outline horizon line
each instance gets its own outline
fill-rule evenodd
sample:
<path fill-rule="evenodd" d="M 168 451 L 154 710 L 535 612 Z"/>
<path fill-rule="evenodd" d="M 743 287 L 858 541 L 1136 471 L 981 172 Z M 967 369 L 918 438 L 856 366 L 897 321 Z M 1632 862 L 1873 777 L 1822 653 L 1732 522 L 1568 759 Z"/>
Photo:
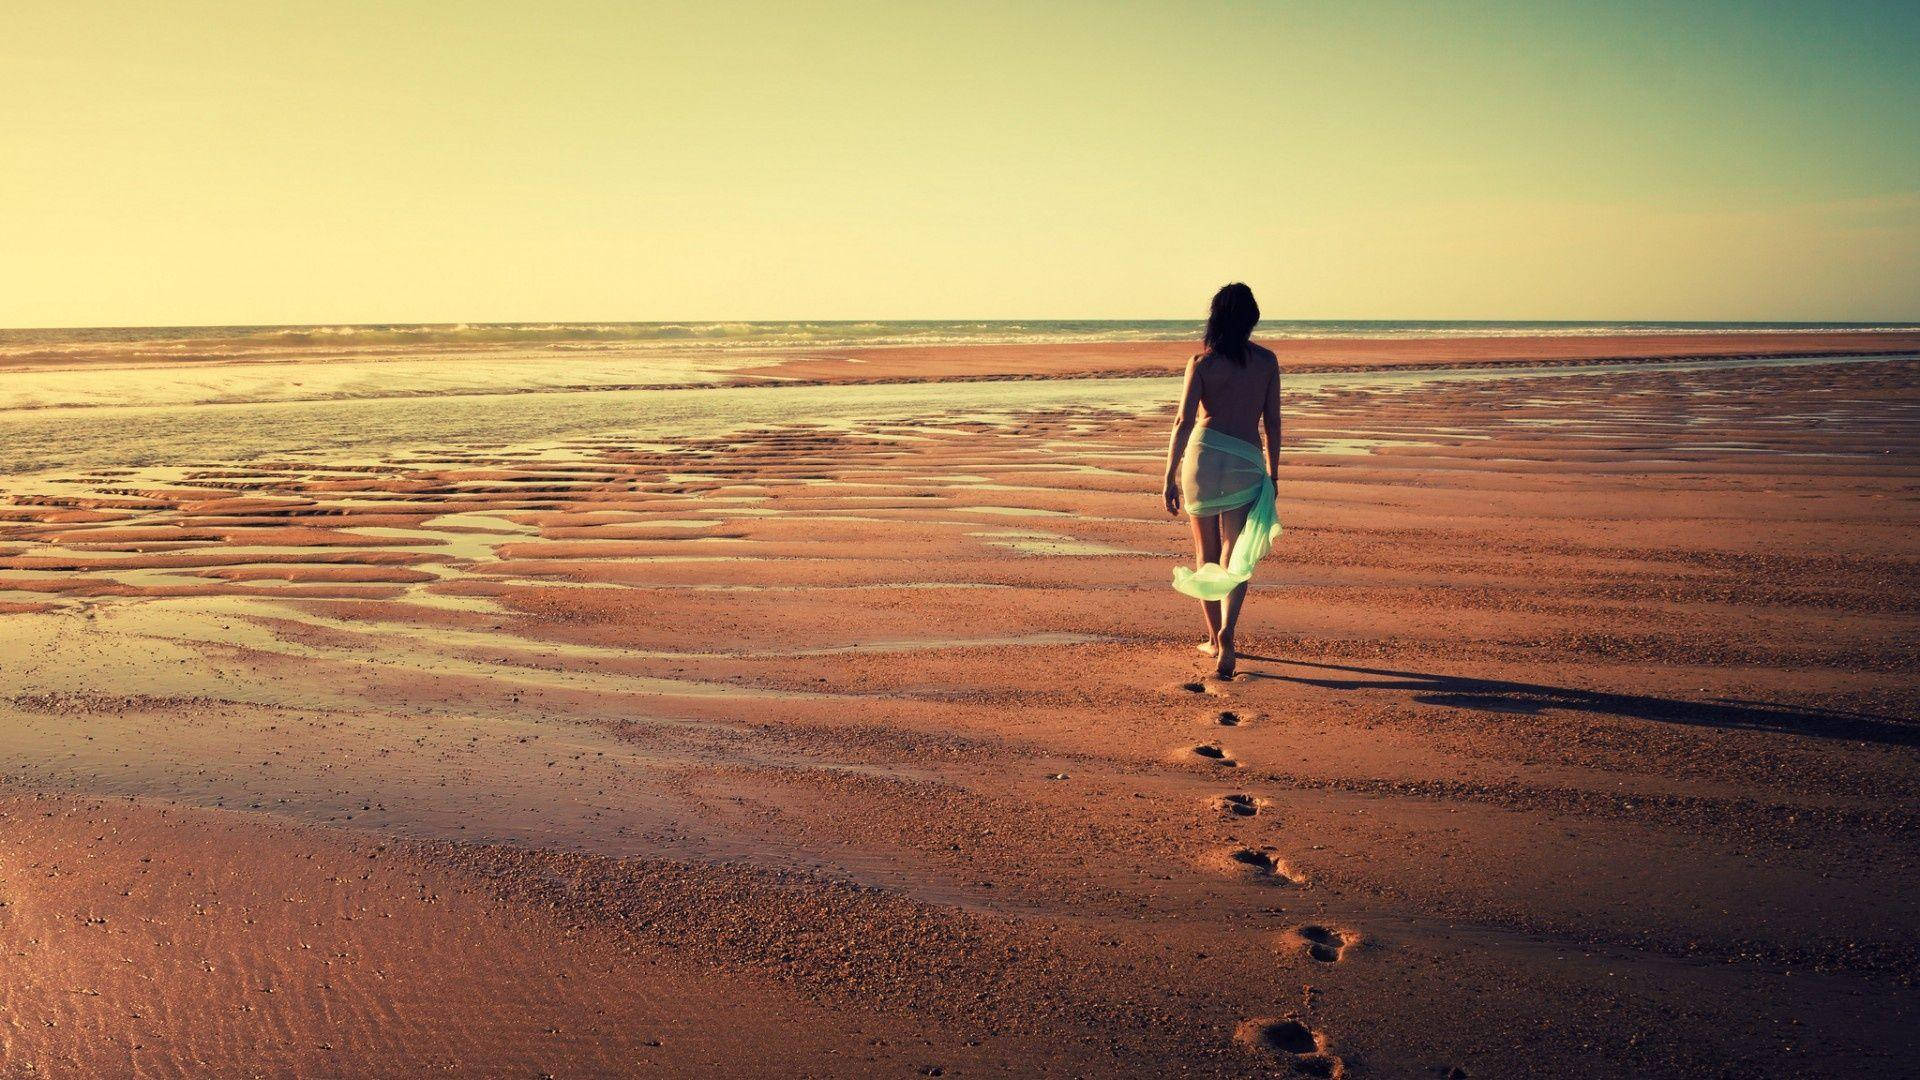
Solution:
<path fill-rule="evenodd" d="M 0 333 L 17 332 L 92 330 L 220 330 L 282 328 L 312 328 L 575 326 L 601 325 L 616 326 L 831 324 L 971 323 L 1182 323 L 1205 324 L 1205 315 L 1190 316 L 1020 316 L 729 318 L 680 317 L 659 319 L 589 318 L 460 319 L 448 320 L 330 320 L 299 322 L 84 323 L 63 325 L 0 325 Z M 1856 327 L 1872 329 L 1920 328 L 1920 314 L 1907 318 L 1873 319 L 1751 319 L 1619 317 L 1570 318 L 1566 317 L 1495 317 L 1263 316 L 1259 325 L 1290 323 L 1462 323 L 1594 325 L 1615 324 L 1765 326 Z"/>

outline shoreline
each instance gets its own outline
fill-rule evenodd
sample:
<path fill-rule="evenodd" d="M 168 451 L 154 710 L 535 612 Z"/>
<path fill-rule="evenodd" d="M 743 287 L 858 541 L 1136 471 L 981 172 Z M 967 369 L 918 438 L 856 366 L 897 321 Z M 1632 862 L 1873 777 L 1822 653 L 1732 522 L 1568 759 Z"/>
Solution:
<path fill-rule="evenodd" d="M 1256 340 L 1276 352 L 1285 373 L 1324 373 L 1363 370 L 1618 363 L 1838 355 L 1900 355 L 1920 352 L 1920 331 L 1846 332 L 1643 334 L 1568 336 L 1337 338 Z M 829 355 L 792 357 L 746 373 L 766 378 L 855 384 L 880 381 L 962 381 L 975 378 L 1111 377 L 1155 373 L 1178 375 L 1197 342 L 1165 341 L 1091 344 L 967 345 L 841 349 Z M 847 370 L 850 362 L 861 364 L 862 372 Z"/>
<path fill-rule="evenodd" d="M 1535 358 L 1520 357 L 1487 359 L 1390 361 L 1376 363 L 1315 361 L 1289 365 L 1282 356 L 1282 376 L 1389 371 L 1411 374 L 1494 369 L 1546 369 L 1725 361 L 1730 365 L 1766 360 L 1888 358 L 1920 355 L 1920 346 L 1880 350 L 1867 349 L 1687 354 L 1628 354 Z M 1059 379 L 1177 378 L 1180 370 L 1134 367 L 1038 372 L 1021 372 L 885 377 L 865 377 L 801 379 L 767 376 L 763 382 L 736 382 L 711 385 L 715 389 L 760 385 L 793 386 L 829 386 L 902 385 L 918 383 L 1017 382 Z M 688 387 L 667 384 L 619 387 L 634 390 L 683 389 Z"/>
<path fill-rule="evenodd" d="M 611 357 L 638 362 L 682 363 L 692 356 L 724 361 L 713 370 L 724 373 L 754 362 L 775 368 L 855 362 L 887 366 L 938 361 L 964 368 L 964 374 L 1082 374 L 1073 364 L 1095 359 L 1130 370 L 1162 364 L 1175 370 L 1199 345 L 1187 338 L 1045 342 L 944 342 L 924 344 L 738 344 L 682 342 L 577 349 L 531 343 L 380 345 L 355 352 L 350 341 L 296 350 L 277 346 L 228 353 L 172 356 L 118 356 L 116 350 L 131 351 L 136 343 L 100 347 L 94 355 L 11 354 L 0 348 L 0 372 L 64 372 L 178 368 L 193 370 L 234 366 L 404 362 L 412 360 L 589 363 Z M 1448 365 L 1500 361 L 1657 359 L 1920 352 L 1920 330 L 1895 329 L 1835 331 L 1815 330 L 1644 332 L 1543 335 L 1312 337 L 1254 338 L 1303 370 L 1343 370 L 1419 363 Z"/>
<path fill-rule="evenodd" d="M 15 447 L 37 447 L 34 453 L 0 453 L 0 468 L 27 482 L 73 468 L 150 467 L 170 461 L 237 464 L 277 455 L 308 459 L 315 454 L 424 452 L 485 438 L 490 446 L 536 446 L 562 439 L 607 438 L 643 441 L 744 433 L 802 418 L 829 426 L 845 426 L 899 412 L 1005 418 L 1024 412 L 1100 408 L 1132 416 L 1164 409 L 1178 379 L 1171 373 L 1121 372 L 1107 375 L 968 377 L 867 382 L 765 381 L 644 387 L 593 386 L 396 390 L 350 397 L 234 399 L 51 405 L 0 409 L 0 429 Z M 1300 403 L 1330 391 L 1391 391 L 1461 382 L 1549 380 L 1627 374 L 1658 376 L 1900 364 L 1920 353 L 1652 360 L 1634 362 L 1492 363 L 1449 367 L 1403 367 L 1292 373 L 1282 394 Z"/>
<path fill-rule="evenodd" d="M 727 390 L 778 388 L 872 387 L 959 384 L 1178 378 L 1180 371 L 1138 367 L 1032 373 L 903 375 L 895 377 L 808 378 L 761 376 L 717 382 L 604 384 L 528 387 L 503 390 L 480 387 L 464 390 L 424 389 L 346 396 L 276 398 L 269 400 L 209 400 L 144 404 L 64 403 L 2 407 L 0 413 L 33 413 L 65 409 L 81 411 L 121 408 L 156 408 L 377 402 L 433 398 L 507 397 L 615 392 Z M 1728 367 L 1769 361 L 1830 359 L 1843 363 L 1920 356 L 1920 348 L 1878 351 L 1868 350 L 1688 355 L 1632 355 L 1542 359 L 1495 359 L 1475 361 L 1365 365 L 1316 363 L 1283 367 L 1283 376 L 1389 372 L 1414 376 L 1459 371 L 1510 370 L 1518 372 L 1583 368 L 1646 366 L 1657 370 L 1663 365 L 1724 362 Z"/>
<path fill-rule="evenodd" d="M 798 349 L 725 355 L 704 366 L 689 355 L 642 354 L 624 358 L 568 361 L 545 353 L 508 358 L 486 353 L 325 357 L 225 358 L 213 361 L 108 363 L 8 368 L 0 357 L 0 415 L 105 408 L 340 402 L 757 387 L 870 387 L 939 384 L 1179 377 L 1184 342 L 1111 342 L 1086 344 L 879 346 L 836 350 Z M 1698 341 L 1655 335 L 1565 338 L 1389 339 L 1326 339 L 1283 342 L 1278 352 L 1284 375 L 1546 368 L 1920 355 L 1920 332 L 1842 334 L 1697 335 Z M 622 378 L 649 365 L 673 371 L 671 378 Z"/>

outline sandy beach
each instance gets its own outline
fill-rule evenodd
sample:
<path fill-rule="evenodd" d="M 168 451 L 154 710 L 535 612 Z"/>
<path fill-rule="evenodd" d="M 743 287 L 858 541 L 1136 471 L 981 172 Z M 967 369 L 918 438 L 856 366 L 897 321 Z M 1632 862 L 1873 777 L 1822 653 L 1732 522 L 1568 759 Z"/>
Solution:
<path fill-rule="evenodd" d="M 1287 530 L 1253 585 L 1235 680 L 1205 679 L 1197 607 L 1166 585 L 1190 542 L 1157 499 L 1181 342 L 779 349 L 645 366 L 622 357 L 321 351 L 117 362 L 112 350 L 17 357 L 1 367 L 0 593 L 0 1076 L 498 1075 L 1596 1077 L 1908 1076 L 1920 1058 L 1919 758 L 1920 335 L 1831 333 L 1274 341 L 1287 373 L 1279 512 Z"/>

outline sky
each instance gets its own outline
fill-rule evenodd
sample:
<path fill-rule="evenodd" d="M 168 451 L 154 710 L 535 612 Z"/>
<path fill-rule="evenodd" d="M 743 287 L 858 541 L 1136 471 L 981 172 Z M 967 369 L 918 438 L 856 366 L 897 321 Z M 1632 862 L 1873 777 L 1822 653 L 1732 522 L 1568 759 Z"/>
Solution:
<path fill-rule="evenodd" d="M 1920 320 L 1920 4 L 1186 2 L 730 3 L 287 0 L 7 0 L 0 33 L 0 327 L 567 320 L 1197 317 L 1219 283 L 1247 280 L 1270 316 L 1283 318 Z"/>

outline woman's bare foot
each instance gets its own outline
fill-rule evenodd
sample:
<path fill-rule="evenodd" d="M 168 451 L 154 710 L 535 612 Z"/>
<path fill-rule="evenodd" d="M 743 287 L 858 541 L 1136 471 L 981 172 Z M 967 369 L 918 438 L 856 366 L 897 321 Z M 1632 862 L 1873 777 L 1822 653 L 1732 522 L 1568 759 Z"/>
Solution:
<path fill-rule="evenodd" d="M 1223 639 L 1219 644 L 1218 659 L 1215 675 L 1222 679 L 1231 679 L 1235 672 L 1236 656 L 1235 647 L 1232 641 Z"/>
<path fill-rule="evenodd" d="M 1196 650 L 1205 655 L 1210 656 L 1215 656 L 1218 654 L 1219 646 L 1217 639 L 1210 638 L 1195 645 Z"/>

